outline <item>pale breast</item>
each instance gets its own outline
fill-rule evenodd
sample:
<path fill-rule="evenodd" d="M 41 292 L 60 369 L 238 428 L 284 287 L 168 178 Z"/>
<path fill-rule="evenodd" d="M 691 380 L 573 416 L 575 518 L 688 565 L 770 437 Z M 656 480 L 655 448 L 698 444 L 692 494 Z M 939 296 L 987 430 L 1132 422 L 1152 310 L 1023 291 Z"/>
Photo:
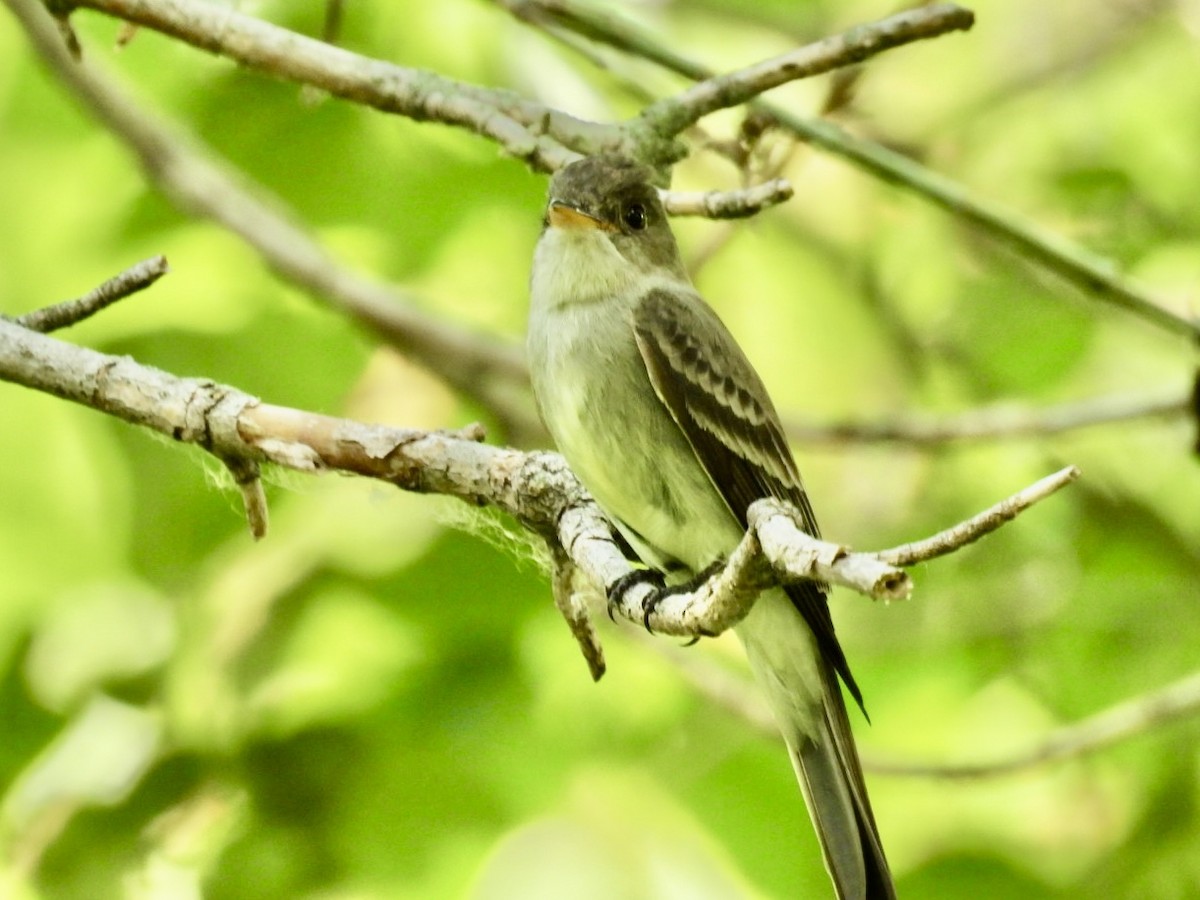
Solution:
<path fill-rule="evenodd" d="M 555 333 L 531 333 L 530 340 L 546 341 L 531 357 L 536 395 L 547 427 L 573 470 L 609 515 L 624 524 L 658 552 L 657 564 L 675 561 L 697 570 L 730 551 L 740 537 L 740 528 L 699 463 L 690 445 L 653 390 L 627 318 L 613 305 L 590 304 L 553 311 L 544 326 Z"/>

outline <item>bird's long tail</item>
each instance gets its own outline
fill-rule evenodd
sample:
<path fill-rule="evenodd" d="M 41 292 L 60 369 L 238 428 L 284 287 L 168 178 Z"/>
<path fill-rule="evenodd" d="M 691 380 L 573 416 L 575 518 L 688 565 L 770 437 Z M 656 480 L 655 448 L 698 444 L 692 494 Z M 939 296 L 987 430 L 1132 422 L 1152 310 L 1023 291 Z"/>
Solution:
<path fill-rule="evenodd" d="M 757 679 L 766 692 L 787 746 L 839 900 L 888 900 L 895 897 L 894 886 L 875 823 L 841 691 L 832 665 L 820 657 L 810 630 L 781 591 L 762 595 L 748 618 L 737 629 Z"/>

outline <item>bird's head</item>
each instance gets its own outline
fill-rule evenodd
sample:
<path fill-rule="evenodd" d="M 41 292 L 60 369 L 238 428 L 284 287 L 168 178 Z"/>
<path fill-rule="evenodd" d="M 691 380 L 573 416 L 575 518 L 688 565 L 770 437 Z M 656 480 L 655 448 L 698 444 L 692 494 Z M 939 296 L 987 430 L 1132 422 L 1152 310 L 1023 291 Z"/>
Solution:
<path fill-rule="evenodd" d="M 623 156 L 602 155 L 583 158 L 564 167 L 552 178 L 544 222 L 544 238 L 550 234 L 568 257 L 576 251 L 586 253 L 594 263 L 599 258 L 616 253 L 633 272 L 643 275 L 666 274 L 676 277 L 686 277 L 674 237 L 670 230 L 658 191 L 652 183 L 652 169 Z"/>

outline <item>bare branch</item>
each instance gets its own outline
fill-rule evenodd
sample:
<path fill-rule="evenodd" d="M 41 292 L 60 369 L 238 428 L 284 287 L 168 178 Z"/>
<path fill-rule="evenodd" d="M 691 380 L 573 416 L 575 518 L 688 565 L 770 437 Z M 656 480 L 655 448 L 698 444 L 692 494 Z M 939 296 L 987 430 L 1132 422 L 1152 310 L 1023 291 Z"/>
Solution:
<path fill-rule="evenodd" d="M 322 28 L 322 40 L 331 44 L 337 44 L 341 38 L 342 24 L 344 12 L 344 0 L 327 0 L 324 20 Z"/>
<path fill-rule="evenodd" d="M 80 403 L 206 449 L 240 474 L 254 533 L 265 530 L 266 512 L 258 485 L 258 465 L 268 462 L 307 472 L 335 469 L 385 480 L 406 490 L 454 496 L 474 504 L 494 504 L 548 541 L 553 551 L 556 599 L 582 648 L 595 678 L 602 672 L 603 655 L 573 584 L 574 568 L 596 586 L 606 587 L 633 571 L 609 523 L 558 454 L 521 452 L 479 444 L 483 432 L 477 427 L 458 434 L 434 433 L 364 424 L 268 404 L 231 387 L 202 379 L 186 379 L 122 358 L 67 344 L 0 320 L 0 378 Z M 841 584 L 879 599 L 907 598 L 912 582 L 893 563 L 924 558 L 922 547 L 941 553 L 979 537 L 1050 491 L 1048 478 L 983 516 L 983 526 L 969 522 L 929 541 L 875 554 L 853 553 L 841 546 L 806 536 L 797 526 L 797 513 L 785 504 L 767 498 L 751 505 L 747 533 L 725 566 L 694 591 L 670 595 L 645 614 L 651 586 L 638 584 L 617 598 L 610 610 L 664 633 L 688 636 L 718 634 L 745 617 L 761 589 L 789 581 L 812 579 Z"/>
<path fill-rule="evenodd" d="M 844 159 L 883 180 L 913 192 L 980 229 L 996 241 L 1067 280 L 1086 295 L 1124 309 L 1169 332 L 1200 340 L 1200 320 L 1167 307 L 1144 286 L 1122 276 L 1112 262 L 1024 217 L 1000 203 L 978 196 L 961 184 L 873 141 L 852 135 L 827 120 L 800 117 L 779 106 L 756 99 L 750 107 L 768 114 L 778 125 L 810 143 Z M 716 74 L 708 67 L 666 45 L 660 37 L 623 16 L 573 0 L 497 0 L 519 17 L 529 21 L 552 21 L 588 37 L 646 59 L 696 81 L 714 78 Z"/>
<path fill-rule="evenodd" d="M 552 561 L 551 583 L 556 606 L 576 639 L 594 681 L 598 681 L 607 669 L 602 646 L 589 616 L 586 596 L 575 587 L 576 567 L 557 541 L 549 541 Z"/>
<path fill-rule="evenodd" d="M 1056 492 L 1080 476 L 1080 470 L 1074 466 L 1069 466 L 1041 480 L 973 517 L 932 537 L 878 553 L 879 559 L 897 566 L 908 566 L 951 552 L 977 540 L 1011 520 L 1034 504 Z"/>
<path fill-rule="evenodd" d="M 586 495 L 556 454 L 524 454 L 481 444 L 482 430 L 477 426 L 454 434 L 374 426 L 268 404 L 235 388 L 205 379 L 182 378 L 124 357 L 117 357 L 65 343 L 0 319 L 0 378 L 76 402 L 183 442 L 195 444 L 225 461 L 241 460 L 256 464 L 267 462 L 308 473 L 334 469 L 385 480 L 411 491 L 447 494 L 475 504 L 492 502 L 544 533 L 551 534 L 558 503 L 588 504 Z M 544 475 L 540 481 L 521 471 L 522 467 Z"/>
<path fill-rule="evenodd" d="M 21 315 L 13 320 L 16 324 L 37 332 L 48 333 L 78 323 L 114 303 L 148 287 L 169 271 L 166 257 L 159 255 L 138 263 L 108 280 L 82 297 L 66 301 Z"/>
<path fill-rule="evenodd" d="M 260 467 L 256 461 L 242 457 L 224 457 L 223 461 L 229 470 L 243 500 L 244 509 L 251 534 L 256 541 L 266 536 L 269 520 L 269 514 L 264 490 L 262 484 Z"/>
<path fill-rule="evenodd" d="M 812 444 L 875 443 L 897 442 L 924 447 L 935 447 L 954 442 L 993 440 L 1048 435 L 1117 422 L 1147 418 L 1164 418 L 1184 416 L 1189 412 L 1189 400 L 1178 388 L 1150 394 L 1106 396 L 1040 409 L 1029 409 L 1005 404 L 984 407 L 940 420 L 915 416 L 878 422 L 852 421 L 818 424 L 792 417 L 785 419 L 785 429 L 790 439 Z"/>
<path fill-rule="evenodd" d="M 201 0 L 91 0 L 79 4 L 167 34 L 198 48 L 216 52 L 257 71 L 326 91 L 336 96 L 420 121 L 430 120 L 461 127 L 499 143 L 507 152 L 541 171 L 552 172 L 583 154 L 618 149 L 639 154 L 627 127 L 580 120 L 509 91 L 458 82 L 430 71 L 407 68 L 365 57 Z M 695 197 L 666 195 L 667 203 L 687 215 L 707 214 L 717 218 L 748 216 L 791 195 L 777 185 L 752 192 L 710 192 L 705 205 L 694 211 Z M 637 145 L 663 144 L 666 139 L 642 135 Z M 16 8 L 33 0 L 3 0 Z"/>
<path fill-rule="evenodd" d="M 1166 723 L 1200 712 L 1200 673 L 1194 673 L 1163 688 L 1133 698 L 1076 723 L 1054 730 L 1024 751 L 988 762 L 976 763 L 918 763 L 872 758 L 864 763 L 873 773 L 896 776 L 953 779 L 974 779 L 1004 775 L 1043 764 L 1075 758 L 1098 751 L 1151 730 Z"/>
<path fill-rule="evenodd" d="M 754 502 L 748 512 L 748 530 L 724 567 L 692 591 L 671 593 L 659 598 L 652 583 L 635 584 L 615 597 L 609 609 L 634 622 L 643 622 L 653 631 L 677 636 L 716 635 L 739 623 L 749 612 L 761 589 L 808 579 L 844 586 L 873 599 L 891 600 L 908 599 L 912 590 L 911 578 L 900 569 L 956 550 L 995 530 L 1079 476 L 1078 468 L 1071 466 L 1041 480 L 970 519 L 929 538 L 890 549 L 872 552 L 852 552 L 843 546 L 814 538 L 800 529 L 801 517 L 790 505 L 768 497 Z M 611 585 L 622 573 L 610 576 L 604 571 L 602 584 Z M 566 523 L 559 523 L 564 535 L 568 534 Z"/>
<path fill-rule="evenodd" d="M 752 216 L 765 209 L 786 201 L 793 196 L 794 191 L 790 183 L 783 179 L 777 178 L 756 186 L 734 191 L 680 192 L 663 192 L 664 205 L 668 214 L 678 216 L 702 216 L 714 219 L 731 219 Z"/>
<path fill-rule="evenodd" d="M 832 36 L 738 71 L 705 79 L 680 95 L 657 102 L 643 111 L 640 118 L 642 124 L 660 136 L 676 135 L 711 112 L 745 103 L 768 90 L 786 83 L 861 62 L 877 54 L 913 41 L 935 37 L 951 31 L 969 29 L 974 23 L 973 13 L 949 3 L 936 3 L 910 9 L 879 21 L 854 27 L 840 35 Z"/>
<path fill-rule="evenodd" d="M 283 79 L 316 87 L 335 96 L 419 121 L 435 121 L 469 130 L 496 142 L 512 155 L 543 171 L 554 171 L 572 156 L 568 148 L 589 151 L 588 138 L 610 137 L 603 128 L 546 108 L 515 93 L 456 81 L 431 71 L 408 68 L 365 57 L 328 43 L 292 32 L 226 7 L 197 0 L 85 0 L 75 4 L 163 33 L 203 50 L 222 55 L 246 67 Z"/>
<path fill-rule="evenodd" d="M 1164 687 L 1142 694 L 1074 723 L 1054 729 L 1019 752 L 982 762 L 903 761 L 874 752 L 863 752 L 864 770 L 884 776 L 962 780 L 998 777 L 1041 765 L 1083 757 L 1136 737 L 1168 723 L 1200 712 L 1200 673 L 1194 673 Z M 667 659 L 697 692 L 747 723 L 768 739 L 777 739 L 777 724 L 751 679 L 726 669 L 708 655 L 681 648 L 632 629 L 625 632 L 626 637 Z"/>
<path fill-rule="evenodd" d="M 93 60 L 86 69 L 74 63 L 41 5 L 34 0 L 4 0 L 18 15 L 36 49 L 65 84 L 106 127 L 135 153 L 147 176 L 177 207 L 192 215 L 213 220 L 252 247 L 277 273 L 303 290 L 339 308 L 436 373 L 462 394 L 475 397 L 496 413 L 515 439 L 542 433 L 527 395 L 528 373 L 520 347 L 473 333 L 421 311 L 421 305 L 395 287 L 364 277 L 336 263 L 279 199 L 243 176 L 178 127 L 140 108 Z M 201 3 L 207 16 L 221 13 L 221 8 Z"/>

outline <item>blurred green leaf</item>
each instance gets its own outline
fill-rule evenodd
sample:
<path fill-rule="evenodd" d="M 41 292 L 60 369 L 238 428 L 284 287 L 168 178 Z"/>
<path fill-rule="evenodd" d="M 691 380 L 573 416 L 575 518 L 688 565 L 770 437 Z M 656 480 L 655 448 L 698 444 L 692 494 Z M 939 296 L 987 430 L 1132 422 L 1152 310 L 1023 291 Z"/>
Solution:
<path fill-rule="evenodd" d="M 259 682 L 247 698 L 251 715 L 271 737 L 287 736 L 318 725 L 354 717 L 372 709 L 392 691 L 404 670 L 419 660 L 419 643 L 399 619 L 366 597 L 352 592 L 330 592 L 317 598 L 292 627 L 281 659 L 268 676 Z"/>
<path fill-rule="evenodd" d="M 142 584 L 97 584 L 64 596 L 34 634 L 24 664 L 31 691 L 40 704 L 59 713 L 66 712 L 88 694 L 118 680 L 147 673 L 167 660 L 175 645 L 177 623 L 168 602 Z"/>

